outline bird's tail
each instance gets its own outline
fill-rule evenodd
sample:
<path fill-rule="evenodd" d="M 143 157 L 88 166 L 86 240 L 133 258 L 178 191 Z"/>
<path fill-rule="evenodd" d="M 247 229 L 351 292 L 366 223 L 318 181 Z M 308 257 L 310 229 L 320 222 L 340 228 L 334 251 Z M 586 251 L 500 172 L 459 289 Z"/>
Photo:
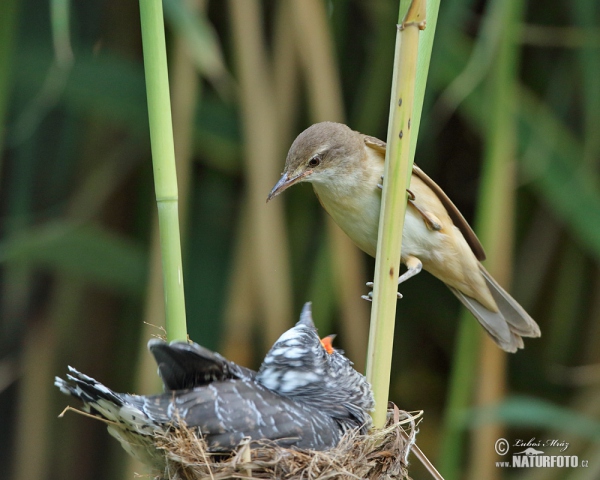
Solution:
<path fill-rule="evenodd" d="M 69 366 L 67 381 L 57 376 L 54 383 L 64 394 L 72 396 L 80 400 L 83 404 L 83 410 L 95 416 L 110 425 L 121 424 L 126 428 L 136 431 L 141 434 L 149 434 L 153 426 L 153 422 L 144 411 L 142 397 L 116 393 L 101 383 Z"/>
<path fill-rule="evenodd" d="M 493 339 L 503 350 L 513 353 L 524 346 L 522 337 L 540 337 L 541 333 L 539 326 L 529 315 L 496 281 L 480 263 L 480 270 L 493 297 L 498 307 L 499 312 L 492 312 L 477 301 L 452 287 L 450 289 L 478 320 Z"/>
<path fill-rule="evenodd" d="M 84 405 L 84 409 L 89 413 L 97 414 L 108 420 L 115 421 L 116 419 L 111 410 L 120 409 L 124 404 L 123 398 L 99 382 L 69 366 L 69 372 L 66 380 L 56 376 L 54 384 L 65 394 L 72 396 L 80 400 Z M 96 407 L 99 402 L 110 407 L 109 409 L 97 408 L 92 412 L 89 407 Z"/>
<path fill-rule="evenodd" d="M 144 402 L 144 397 L 116 393 L 97 381 L 69 366 L 69 373 L 66 380 L 56 377 L 55 384 L 62 392 L 78 399 L 83 403 L 83 410 L 107 424 L 107 429 L 110 435 L 117 439 L 128 453 L 143 463 L 158 469 L 164 468 L 164 455 L 157 451 L 153 439 L 153 435 L 156 431 L 161 429 L 160 420 L 166 421 L 166 417 L 159 419 L 150 417 L 146 412 L 148 406 Z"/>

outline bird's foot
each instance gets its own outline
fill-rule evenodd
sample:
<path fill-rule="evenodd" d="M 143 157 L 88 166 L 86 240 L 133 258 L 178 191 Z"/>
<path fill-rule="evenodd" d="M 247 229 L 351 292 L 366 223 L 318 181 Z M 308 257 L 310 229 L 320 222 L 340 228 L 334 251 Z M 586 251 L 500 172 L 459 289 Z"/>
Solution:
<path fill-rule="evenodd" d="M 372 302 L 373 296 L 373 292 L 372 290 L 367 294 L 369 295 L 362 295 L 361 298 L 370 302 Z M 368 282 L 367 281 L 366 286 L 372 289 L 374 285 L 374 283 L 372 282 Z M 397 291 L 397 299 L 402 299 L 403 297 L 401 293 Z"/>

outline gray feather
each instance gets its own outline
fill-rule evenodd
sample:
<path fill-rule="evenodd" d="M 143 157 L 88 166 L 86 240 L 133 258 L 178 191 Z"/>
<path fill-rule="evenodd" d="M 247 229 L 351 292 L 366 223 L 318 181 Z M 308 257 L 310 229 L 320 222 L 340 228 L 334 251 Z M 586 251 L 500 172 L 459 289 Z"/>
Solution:
<path fill-rule="evenodd" d="M 512 333 L 501 312 L 492 312 L 471 297 L 467 296 L 453 287 L 449 287 L 452 292 L 475 317 L 480 323 L 491 337 L 503 350 L 512 353 L 516 352 L 518 348 L 523 348 L 524 345 L 522 340 L 519 336 Z"/>
<path fill-rule="evenodd" d="M 504 317 L 510 326 L 511 330 L 519 335 L 527 337 L 541 337 L 541 331 L 538 325 L 522 307 L 513 299 L 511 295 L 506 292 L 487 271 L 480 263 L 480 270 L 492 295 Z"/>
<path fill-rule="evenodd" d="M 364 376 L 354 370 L 351 363 L 339 350 L 329 354 L 322 345 L 311 317 L 310 304 L 306 304 L 297 325 L 283 334 L 268 353 L 258 374 L 198 345 L 179 342 L 169 344 L 154 339 L 148 346 L 159 364 L 159 371 L 168 392 L 160 395 L 142 396 L 116 393 L 95 380 L 70 367 L 67 381 L 56 377 L 55 384 L 64 393 L 82 400 L 84 410 L 107 422 L 110 434 L 119 440 L 127 452 L 144 462 L 155 466 L 164 460 L 161 452 L 156 451 L 151 437 L 158 431 L 165 432 L 183 422 L 205 439 L 210 450 L 217 452 L 232 451 L 245 436 L 255 440 L 271 440 L 283 446 L 320 450 L 333 448 L 347 431 L 355 428 L 365 433 L 371 421 L 369 414 L 374 404 L 372 392 Z"/>
<path fill-rule="evenodd" d="M 347 429 L 354 427 L 354 422 L 346 429 L 344 424 L 312 407 L 276 394 L 253 381 L 237 380 L 228 380 L 187 391 L 149 396 L 118 394 L 98 382 L 71 368 L 67 380 L 56 378 L 55 383 L 63 392 L 82 400 L 85 411 L 109 421 L 109 432 L 122 443 L 127 452 L 151 465 L 158 465 L 160 455 L 146 452 L 151 444 L 150 437 L 157 431 L 165 432 L 183 420 L 187 427 L 196 429 L 202 434 L 211 452 L 228 452 L 235 448 L 246 435 L 253 440 L 271 440 L 283 446 L 322 450 L 335 446 Z"/>
<path fill-rule="evenodd" d="M 477 319 L 491 337 L 503 350 L 513 353 L 525 346 L 522 337 L 538 337 L 542 334 L 538 325 L 516 301 L 494 280 L 480 263 L 480 270 L 493 297 L 499 309 L 498 313 L 491 311 L 476 300 L 466 295 L 453 287 L 449 287 L 452 292 Z"/>
<path fill-rule="evenodd" d="M 158 339 L 153 339 L 148 342 L 148 348 L 154 357 L 158 367 L 158 372 L 163 382 L 165 390 L 183 390 L 205 385 L 215 381 L 230 379 L 252 379 L 257 374 L 253 370 L 240 366 L 228 360 L 219 354 L 197 344 L 178 341 L 167 343 Z"/>

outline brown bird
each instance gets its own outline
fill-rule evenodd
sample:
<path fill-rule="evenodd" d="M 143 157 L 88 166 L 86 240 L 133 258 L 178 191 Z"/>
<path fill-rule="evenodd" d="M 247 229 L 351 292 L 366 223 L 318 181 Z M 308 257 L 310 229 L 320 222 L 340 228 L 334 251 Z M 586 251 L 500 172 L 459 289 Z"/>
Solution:
<path fill-rule="evenodd" d="M 476 318 L 501 348 L 512 353 L 524 346 L 522 337 L 539 337 L 541 333 L 538 325 L 516 301 L 493 279 L 480 262 L 485 259 L 485 253 L 477 237 L 456 207 L 436 183 L 415 165 L 412 174 L 402 240 L 401 260 L 408 270 L 398 278 L 398 283 L 405 281 L 424 269 L 443 281 Z M 288 153 L 283 174 L 268 196 L 267 201 L 298 182 L 310 182 L 321 204 L 334 220 L 361 250 L 374 257 L 376 253 L 381 196 L 381 179 L 383 175 L 386 144 L 379 139 L 353 131 L 344 124 L 325 122 L 313 125 L 300 134 L 293 143 Z"/>

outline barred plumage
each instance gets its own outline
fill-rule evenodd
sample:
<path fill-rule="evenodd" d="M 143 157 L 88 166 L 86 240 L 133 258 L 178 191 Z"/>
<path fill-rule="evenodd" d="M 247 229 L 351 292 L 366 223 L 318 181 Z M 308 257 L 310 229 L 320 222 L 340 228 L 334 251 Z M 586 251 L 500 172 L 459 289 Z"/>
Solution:
<path fill-rule="evenodd" d="M 166 343 L 158 340 L 150 341 L 149 348 L 156 360 L 167 392 L 159 395 L 141 396 L 115 393 L 100 383 L 70 367 L 66 380 L 57 377 L 55 383 L 63 393 L 76 397 L 84 403 L 84 410 L 108 421 L 108 430 L 129 453 L 145 463 L 158 467 L 162 466 L 162 455 L 155 450 L 152 437 L 157 430 L 164 431 L 177 426 L 181 421 L 204 437 L 210 451 L 232 451 L 246 435 L 253 440 L 269 439 L 282 446 L 321 450 L 334 447 L 346 431 L 356 428 L 366 431 L 370 424 L 369 412 L 374 404 L 370 388 L 364 377 L 353 369 L 352 364 L 340 351 L 327 352 L 321 343 L 311 317 L 310 304 L 306 304 L 296 326 L 284 333 L 267 354 L 258 373 L 229 361 L 220 355 L 198 345 L 181 342 Z"/>

